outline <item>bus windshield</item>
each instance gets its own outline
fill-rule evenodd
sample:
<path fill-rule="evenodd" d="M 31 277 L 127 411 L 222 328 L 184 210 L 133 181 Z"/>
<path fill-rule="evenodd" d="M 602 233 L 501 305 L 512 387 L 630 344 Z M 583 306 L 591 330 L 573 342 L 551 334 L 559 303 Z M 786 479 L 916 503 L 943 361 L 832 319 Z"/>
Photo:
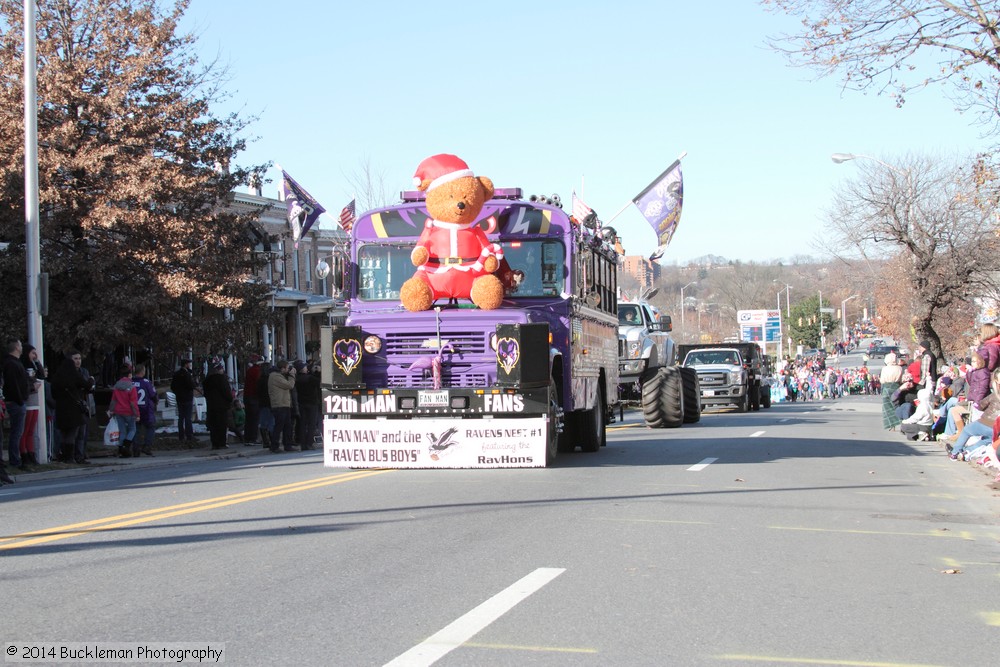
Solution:
<path fill-rule="evenodd" d="M 506 261 L 515 277 L 515 284 L 509 295 L 515 297 L 543 297 L 558 296 L 563 292 L 566 278 L 564 268 L 564 247 L 560 241 L 552 240 L 501 241 Z M 358 298 L 367 301 L 383 301 L 398 300 L 402 284 L 417 271 L 410 261 L 412 245 L 365 244 L 358 248 Z"/>
<path fill-rule="evenodd" d="M 515 286 L 510 296 L 519 297 L 547 297 L 560 295 L 564 290 L 565 281 L 564 260 L 564 247 L 561 241 L 551 240 L 502 241 L 504 256 L 515 276 Z"/>
<path fill-rule="evenodd" d="M 403 283 L 412 276 L 415 270 L 410 259 L 412 245 L 393 245 L 367 244 L 358 248 L 358 297 L 365 301 L 399 300 L 399 291 Z"/>

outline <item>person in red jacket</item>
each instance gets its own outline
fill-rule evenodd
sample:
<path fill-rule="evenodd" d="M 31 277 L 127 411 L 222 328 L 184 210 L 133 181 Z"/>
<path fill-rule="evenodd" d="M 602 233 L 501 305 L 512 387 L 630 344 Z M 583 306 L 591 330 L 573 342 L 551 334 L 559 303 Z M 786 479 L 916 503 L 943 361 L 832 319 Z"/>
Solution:
<path fill-rule="evenodd" d="M 139 447 L 135 444 L 136 424 L 140 416 L 138 401 L 138 394 L 132 380 L 132 369 L 127 365 L 122 365 L 119 370 L 120 378 L 113 387 L 109 411 L 109 415 L 117 420 L 120 432 L 119 456 L 123 458 L 140 457 Z"/>
<path fill-rule="evenodd" d="M 258 394 L 258 387 L 261 373 L 262 357 L 256 353 L 250 356 L 249 366 L 246 373 L 243 394 L 246 417 L 246 422 L 243 441 L 247 444 L 255 444 L 258 438 L 260 415 L 260 404 Z"/>

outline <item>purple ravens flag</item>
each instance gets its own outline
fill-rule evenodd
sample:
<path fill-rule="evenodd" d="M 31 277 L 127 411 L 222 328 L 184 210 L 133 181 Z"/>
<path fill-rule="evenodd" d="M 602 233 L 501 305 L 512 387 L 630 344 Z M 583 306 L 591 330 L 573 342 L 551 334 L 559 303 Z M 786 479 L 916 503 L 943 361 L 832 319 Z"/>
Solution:
<path fill-rule="evenodd" d="M 683 195 L 683 186 L 680 160 L 676 160 L 673 164 L 636 196 L 632 201 L 657 234 L 658 247 L 653 256 L 661 256 L 676 230 L 681 214 Z"/>
<path fill-rule="evenodd" d="M 282 197 L 286 203 L 288 211 L 287 215 L 296 249 L 300 240 L 307 232 L 325 210 L 309 193 L 282 169 L 282 178 L 281 191 Z"/>

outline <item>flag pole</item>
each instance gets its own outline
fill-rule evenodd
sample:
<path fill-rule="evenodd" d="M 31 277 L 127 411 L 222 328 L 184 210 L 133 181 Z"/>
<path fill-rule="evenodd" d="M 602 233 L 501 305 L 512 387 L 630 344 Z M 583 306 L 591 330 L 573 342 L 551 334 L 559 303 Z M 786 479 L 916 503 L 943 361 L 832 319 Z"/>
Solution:
<path fill-rule="evenodd" d="M 630 199 L 627 203 L 612 216 L 605 224 L 609 224 L 635 202 Z M 675 162 L 676 163 L 681 161 L 687 155 L 687 151 L 683 151 L 676 159 L 675 161 L 671 163 L 671 168 Z M 652 181 L 655 182 L 661 178 L 662 178 L 666 171 Z M 669 171 L 670 167 L 666 170 Z"/>

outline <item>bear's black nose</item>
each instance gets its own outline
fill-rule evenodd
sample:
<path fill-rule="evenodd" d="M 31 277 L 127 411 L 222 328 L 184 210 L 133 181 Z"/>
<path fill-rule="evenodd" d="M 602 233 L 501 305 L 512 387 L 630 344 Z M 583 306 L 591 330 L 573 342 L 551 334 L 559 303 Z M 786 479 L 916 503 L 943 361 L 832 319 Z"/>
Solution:
<path fill-rule="evenodd" d="M 456 205 L 459 210 L 464 210 L 466 206 L 465 202 L 459 201 Z"/>

